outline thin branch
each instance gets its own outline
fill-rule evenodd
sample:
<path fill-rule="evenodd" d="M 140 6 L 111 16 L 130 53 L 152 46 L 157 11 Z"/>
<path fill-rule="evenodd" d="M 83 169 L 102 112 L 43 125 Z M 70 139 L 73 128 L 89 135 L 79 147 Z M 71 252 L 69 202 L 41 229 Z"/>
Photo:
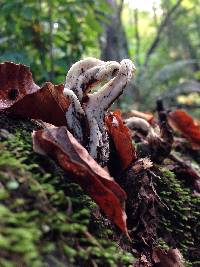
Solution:
<path fill-rule="evenodd" d="M 123 9 L 124 1 L 125 0 L 121 0 L 117 8 L 118 9 L 117 13 L 118 11 L 118 16 L 120 17 Z"/>
<path fill-rule="evenodd" d="M 135 31 L 136 47 L 136 61 L 138 66 L 140 65 L 140 61 L 139 57 L 140 51 L 140 37 L 139 33 L 138 20 L 138 9 L 134 9 L 134 15 Z"/>
<path fill-rule="evenodd" d="M 183 0 L 178 0 L 176 4 L 168 11 L 165 17 L 158 28 L 157 34 L 148 50 L 146 54 L 146 57 L 144 63 L 144 68 L 147 67 L 150 57 L 153 53 L 154 51 L 157 47 L 159 43 L 162 33 L 164 29 L 167 25 L 171 17 L 180 5 Z"/>
<path fill-rule="evenodd" d="M 52 11 L 52 4 L 50 0 L 48 0 L 48 8 L 49 24 L 49 48 L 50 64 L 50 72 L 49 77 L 51 81 L 53 80 L 54 76 L 54 66 L 53 49 L 53 28 Z"/>
<path fill-rule="evenodd" d="M 156 27 L 157 29 L 158 27 L 158 19 L 156 11 L 156 8 L 155 1 L 152 8 L 153 9 L 154 17 L 154 23 Z"/>

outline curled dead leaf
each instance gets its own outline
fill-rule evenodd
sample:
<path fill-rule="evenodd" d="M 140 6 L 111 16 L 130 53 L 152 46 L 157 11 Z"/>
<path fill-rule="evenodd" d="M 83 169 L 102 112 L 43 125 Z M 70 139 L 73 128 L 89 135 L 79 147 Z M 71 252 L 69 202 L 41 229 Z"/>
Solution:
<path fill-rule="evenodd" d="M 178 110 L 168 113 L 168 121 L 171 127 L 176 130 L 180 132 L 191 144 L 193 149 L 200 149 L 200 122 L 192 118 L 186 111 L 179 109 Z"/>
<path fill-rule="evenodd" d="M 32 78 L 32 75 L 29 69 L 29 68 L 24 65 L 20 64 L 15 64 L 11 62 L 0 63 L 0 110 L 7 109 L 20 100 L 26 95 L 28 94 L 32 94 L 40 89 L 40 87 L 35 84 Z"/>
<path fill-rule="evenodd" d="M 66 127 L 52 128 L 48 128 L 34 132 L 33 135 L 34 150 L 41 154 L 47 154 L 56 159 L 61 167 L 68 172 L 72 174 L 77 183 L 90 195 L 108 217 L 112 221 L 124 232 L 128 235 L 126 225 L 126 214 L 124 209 L 124 205 L 126 197 L 126 193 L 121 188 L 107 172 L 90 156 L 85 148 L 81 146 L 73 136 L 67 129 Z"/>
<path fill-rule="evenodd" d="M 64 86 L 60 85 L 55 86 L 51 83 L 47 81 L 42 88 L 33 94 L 24 96 L 24 98 L 17 102 L 9 109 L 9 113 L 18 116 L 24 117 L 28 117 L 34 119 L 40 119 L 45 122 L 53 124 L 59 126 L 66 125 L 65 112 L 66 108 L 68 105 L 68 101 L 62 94 Z"/>
<path fill-rule="evenodd" d="M 119 158 L 121 163 L 121 169 L 124 170 L 128 167 L 133 160 L 136 159 L 136 152 L 132 143 L 131 133 L 130 132 L 128 128 L 124 123 L 122 118 L 120 110 L 116 110 L 118 111 L 110 112 L 105 118 L 105 120 L 108 131 L 113 141 Z"/>
<path fill-rule="evenodd" d="M 152 124 L 154 120 L 154 115 L 152 113 L 148 112 L 143 112 L 135 110 L 131 110 L 129 111 L 125 113 L 124 112 L 124 117 L 126 118 L 135 117 L 143 119 L 149 123 L 150 124 Z"/>
<path fill-rule="evenodd" d="M 41 88 L 34 83 L 31 72 L 30 72 L 29 68 L 21 64 L 16 64 L 9 62 L 4 63 L 0 64 L 0 111 L 6 111 L 14 116 L 27 117 L 34 119 L 40 119 L 46 122 L 59 126 L 66 125 L 65 113 L 69 104 L 69 100 L 66 99 L 63 94 L 64 85 L 54 85 L 49 82 L 45 83 L 43 87 Z"/>

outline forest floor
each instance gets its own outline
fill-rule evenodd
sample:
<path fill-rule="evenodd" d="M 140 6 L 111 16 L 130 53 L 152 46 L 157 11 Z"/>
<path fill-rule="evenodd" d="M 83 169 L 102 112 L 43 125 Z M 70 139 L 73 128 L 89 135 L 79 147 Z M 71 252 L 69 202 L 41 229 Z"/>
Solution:
<path fill-rule="evenodd" d="M 4 114 L 0 116 L 0 242 L 0 267 L 39 267 L 52 266 L 56 267 L 67 266 L 71 267 L 108 266 L 182 266 L 173 264 L 173 257 L 169 253 L 176 249 L 182 253 L 186 266 L 200 267 L 200 197 L 194 190 L 193 184 L 189 173 L 180 171 L 182 167 L 174 168 L 174 162 L 181 159 L 196 169 L 199 169 L 200 159 L 200 152 L 191 150 L 187 143 L 177 149 L 173 149 L 171 154 L 160 164 L 155 162 L 149 170 L 144 169 L 138 170 L 137 163 L 120 176 L 117 181 L 127 193 L 128 197 L 126 212 L 128 216 L 128 228 L 131 238 L 130 242 L 100 211 L 98 207 L 73 180 L 73 179 L 58 166 L 55 161 L 46 156 L 39 155 L 33 151 L 31 134 L 34 129 L 38 129 L 38 125 L 29 120 L 15 119 Z M 167 255 L 169 259 L 162 259 Z"/>

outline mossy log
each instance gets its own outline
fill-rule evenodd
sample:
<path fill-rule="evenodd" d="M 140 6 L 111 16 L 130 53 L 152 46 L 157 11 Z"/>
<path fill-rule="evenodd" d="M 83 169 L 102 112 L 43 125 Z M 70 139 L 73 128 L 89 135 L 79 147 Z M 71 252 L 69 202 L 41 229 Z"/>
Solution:
<path fill-rule="evenodd" d="M 1 151 L 0 156 L 0 267 L 39 267 L 52 266 L 56 267 L 67 266 L 129 266 L 133 261 L 133 256 L 124 249 L 120 248 L 113 238 L 112 227 L 107 219 L 103 218 L 96 205 L 82 190 L 79 186 L 58 167 L 54 161 L 45 156 L 39 155 L 33 152 L 31 134 L 33 130 L 39 128 L 34 123 L 28 120 L 11 119 L 1 114 L 0 121 L 0 147 Z"/>
<path fill-rule="evenodd" d="M 131 245 L 123 238 L 119 231 L 102 215 L 96 205 L 68 175 L 52 160 L 46 156 L 42 156 L 33 152 L 31 134 L 34 129 L 39 129 L 33 121 L 10 118 L 5 115 L 0 115 L 0 245 L 0 267 L 46 267 L 53 266 L 57 267 L 64 266 L 88 267 L 93 266 L 104 267 L 133 266 L 139 248 L 143 251 L 140 231 L 144 231 L 143 227 L 138 227 L 135 231 L 135 237 Z M 170 171 L 165 166 L 157 164 L 153 183 L 160 200 L 156 207 L 156 218 L 155 222 L 156 234 L 154 243 L 163 247 L 177 247 L 182 253 L 186 261 L 186 266 L 200 267 L 200 246 L 199 242 L 200 224 L 200 198 L 194 195 L 192 191 Z M 135 208 L 131 220 L 138 220 L 139 226 L 141 217 L 137 207 L 143 207 L 137 203 L 138 191 L 141 187 L 141 181 L 138 176 L 132 181 L 128 181 L 130 190 L 128 194 L 129 200 Z"/>

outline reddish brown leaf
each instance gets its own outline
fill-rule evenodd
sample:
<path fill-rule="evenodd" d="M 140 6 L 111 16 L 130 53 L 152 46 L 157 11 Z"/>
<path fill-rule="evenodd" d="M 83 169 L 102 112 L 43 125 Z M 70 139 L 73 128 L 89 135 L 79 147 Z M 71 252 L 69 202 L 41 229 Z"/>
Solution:
<path fill-rule="evenodd" d="M 40 119 L 46 122 L 59 126 L 66 125 L 65 112 L 67 108 L 68 104 L 68 100 L 62 95 L 62 93 L 64 86 L 60 85 L 55 86 L 49 82 L 46 82 L 42 88 L 33 94 L 26 95 L 23 99 L 19 101 L 9 109 L 9 112 L 17 116 L 33 118 L 34 119 Z"/>
<path fill-rule="evenodd" d="M 46 122 L 60 126 L 66 124 L 65 115 L 69 102 L 63 95 L 64 85 L 54 85 L 49 82 L 45 83 L 43 87 L 41 88 L 34 83 L 30 70 L 25 66 L 21 64 L 16 64 L 8 62 L 4 63 L 0 64 L 0 110 L 7 110 L 11 114 L 16 116 L 27 117 L 34 119 L 40 119 Z"/>
<path fill-rule="evenodd" d="M 132 144 L 132 140 L 130 132 L 127 126 L 125 126 L 121 117 L 121 112 L 118 110 L 114 112 L 111 112 L 107 115 L 105 119 L 106 125 L 110 134 L 112 138 L 117 152 L 119 157 L 122 170 L 125 170 L 134 159 L 136 159 L 136 153 L 134 148 Z"/>
<path fill-rule="evenodd" d="M 0 64 L 0 109 L 5 109 L 10 107 L 15 103 L 21 99 L 27 94 L 31 94 L 35 92 L 40 89 L 34 82 L 32 78 L 32 75 L 29 69 L 29 68 L 24 65 L 20 64 L 15 64 L 11 62 L 7 62 Z"/>
<path fill-rule="evenodd" d="M 129 111 L 124 114 L 125 118 L 134 117 L 136 117 L 141 118 L 145 120 L 151 124 L 152 124 L 154 119 L 154 115 L 152 113 L 148 112 L 141 112 L 136 110 L 133 110 Z"/>
<path fill-rule="evenodd" d="M 173 129 L 177 130 L 182 133 L 185 138 L 191 143 L 193 149 L 200 149 L 200 122 L 196 120 L 195 120 L 186 112 L 183 110 L 179 109 L 175 111 L 169 113 L 168 118 L 169 123 Z"/>
<path fill-rule="evenodd" d="M 183 258 L 179 250 L 177 249 L 170 249 L 167 251 L 158 247 L 153 249 L 152 258 L 154 262 L 154 263 L 158 264 L 155 266 L 164 267 L 184 267 Z"/>
<path fill-rule="evenodd" d="M 84 190 L 88 192 L 88 193 L 100 207 L 108 217 L 111 220 L 124 232 L 128 235 L 126 225 L 126 215 L 124 209 L 124 203 L 127 195 L 108 173 L 90 156 L 85 148 L 81 146 L 68 130 L 65 127 L 54 128 L 48 128 L 34 132 L 33 137 L 35 151 L 42 154 L 46 153 L 56 159 L 62 168 L 71 173 L 76 181 L 81 185 Z"/>

